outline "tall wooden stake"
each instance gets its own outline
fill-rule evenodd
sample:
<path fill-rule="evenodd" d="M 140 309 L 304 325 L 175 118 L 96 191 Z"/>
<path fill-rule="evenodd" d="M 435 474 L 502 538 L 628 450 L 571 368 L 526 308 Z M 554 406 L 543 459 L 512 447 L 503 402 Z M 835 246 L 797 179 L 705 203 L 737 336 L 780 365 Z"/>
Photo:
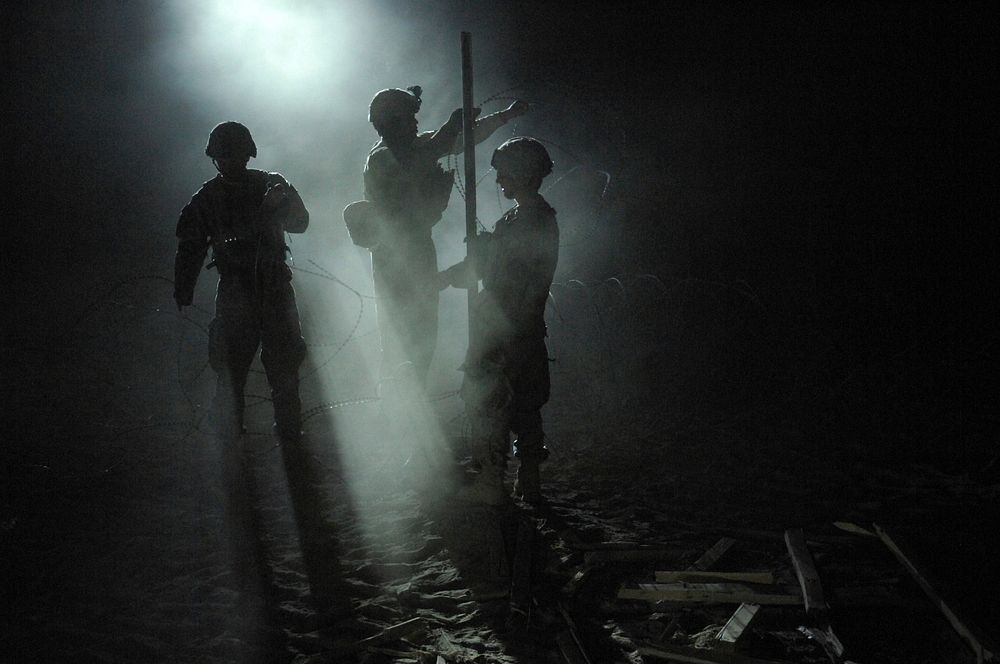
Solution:
<path fill-rule="evenodd" d="M 465 185 L 467 258 L 471 263 L 476 235 L 476 181 L 473 100 L 473 74 L 471 54 L 471 33 L 461 32 L 463 103 L 464 178 Z M 473 282 L 468 291 L 470 335 L 472 322 L 472 304 L 478 292 L 477 282 Z"/>

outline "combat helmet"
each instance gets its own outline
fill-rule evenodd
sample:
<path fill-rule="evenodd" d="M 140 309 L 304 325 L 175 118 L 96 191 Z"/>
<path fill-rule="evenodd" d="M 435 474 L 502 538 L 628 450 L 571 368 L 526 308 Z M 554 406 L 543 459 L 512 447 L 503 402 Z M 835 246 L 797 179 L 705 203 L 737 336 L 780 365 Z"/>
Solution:
<path fill-rule="evenodd" d="M 497 148 L 492 155 L 491 166 L 498 171 L 502 171 L 514 177 L 525 178 L 543 178 L 551 173 L 553 168 L 553 163 L 546 149 L 538 140 L 528 137 L 514 137 L 506 141 Z"/>
<path fill-rule="evenodd" d="M 205 151 L 206 155 L 213 159 L 238 158 L 248 158 L 257 156 L 257 150 L 249 129 L 240 122 L 228 121 L 219 124 L 211 131 Z"/>
<path fill-rule="evenodd" d="M 413 115 L 420 109 L 422 89 L 420 86 L 411 86 L 405 89 L 394 88 L 379 90 L 370 103 L 368 120 L 377 128 L 382 125 L 390 118 L 402 115 Z"/>

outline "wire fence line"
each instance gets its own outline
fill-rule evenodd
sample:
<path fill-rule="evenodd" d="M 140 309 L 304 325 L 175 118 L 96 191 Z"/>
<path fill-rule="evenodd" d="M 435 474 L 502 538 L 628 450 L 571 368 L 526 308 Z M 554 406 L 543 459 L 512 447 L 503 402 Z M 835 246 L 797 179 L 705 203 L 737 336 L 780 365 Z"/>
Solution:
<path fill-rule="evenodd" d="M 685 409 L 694 409 L 693 398 L 682 398 L 684 389 L 699 380 L 732 397 L 747 387 L 736 385 L 727 363 L 746 361 L 752 347 L 724 349 L 726 344 L 749 329 L 744 319 L 767 314 L 749 286 L 692 279 L 666 281 L 654 274 L 623 274 L 596 281 L 569 279 L 552 284 L 547 314 L 553 395 L 549 408 L 550 436 L 564 454 L 573 448 L 561 432 L 584 427 L 626 426 L 639 437 L 653 435 Z M 92 414 L 70 424 L 62 440 L 84 437 L 111 442 L 101 424 L 113 423 L 116 437 L 154 429 L 175 430 L 170 436 L 185 445 L 194 437 L 210 433 L 205 426 L 212 380 L 206 361 L 209 311 L 198 307 L 178 313 L 164 292 L 173 282 L 160 275 L 141 275 L 105 282 L 71 319 L 75 325 L 31 346 L 34 357 L 21 358 L 31 366 L 57 366 L 75 376 L 89 371 L 74 364 L 96 353 L 101 381 L 103 404 L 94 404 Z M 360 329 L 367 303 L 375 300 L 315 261 L 295 270 L 305 278 L 319 280 L 345 292 L 357 302 L 357 312 L 345 331 L 307 330 L 310 348 L 317 357 L 299 381 L 322 375 L 333 385 L 344 382 L 337 374 L 349 343 L 366 340 Z M 301 415 L 306 424 L 337 410 L 381 406 L 382 396 L 377 388 L 371 393 L 348 394 L 336 399 L 322 399 L 321 391 L 311 389 Z M 426 397 L 431 407 L 457 399 L 459 391 L 452 389 Z M 249 390 L 246 398 L 248 410 L 267 405 L 271 397 Z M 163 317 L 175 319 L 173 343 L 162 344 Z M 151 364 L 171 367 L 173 389 L 161 373 L 149 373 Z M 38 395 L 29 390 L 20 395 L 27 411 Z M 151 422 L 149 412 L 161 410 L 168 416 Z M 88 471 L 99 479 L 112 465 Z M 56 454 L 60 438 L 53 435 L 49 449 Z M 88 395 L 83 391 L 72 400 L 85 401 Z M 65 404 L 71 410 L 81 409 L 80 404 Z"/>

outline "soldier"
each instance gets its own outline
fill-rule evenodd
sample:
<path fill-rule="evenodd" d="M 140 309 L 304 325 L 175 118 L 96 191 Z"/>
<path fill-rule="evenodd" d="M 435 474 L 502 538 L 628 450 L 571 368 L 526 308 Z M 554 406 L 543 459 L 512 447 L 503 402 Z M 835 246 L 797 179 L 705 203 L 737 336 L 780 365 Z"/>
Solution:
<path fill-rule="evenodd" d="M 212 130 L 205 150 L 219 174 L 204 184 L 182 211 L 175 231 L 179 242 L 175 260 L 175 300 L 179 310 L 192 303 L 194 289 L 208 249 L 213 249 L 209 267 L 217 268 L 216 314 L 209 331 L 209 361 L 218 376 L 212 410 L 222 451 L 228 516 L 236 531 L 231 542 L 237 570 L 243 578 L 268 576 L 257 546 L 252 483 L 241 446 L 244 409 L 244 386 L 258 348 L 270 387 L 274 414 L 273 430 L 279 439 L 313 598 L 326 604 L 343 599 L 329 596 L 339 578 L 330 561 L 332 538 L 322 533 L 322 502 L 318 490 L 319 479 L 311 464 L 300 429 L 301 421 L 298 370 L 307 349 L 301 331 L 284 233 L 303 233 L 309 225 L 309 215 L 298 192 L 280 174 L 247 168 L 248 161 L 258 153 L 248 128 L 237 122 L 223 122 Z"/>
<path fill-rule="evenodd" d="M 421 87 L 414 86 L 406 89 L 385 89 L 376 94 L 370 104 L 369 119 L 381 138 L 369 153 L 364 170 L 365 193 L 373 208 L 377 221 L 369 225 L 367 239 L 359 240 L 364 231 L 357 233 L 345 211 L 355 241 L 371 249 L 378 318 L 383 354 L 383 374 L 393 375 L 402 363 L 410 362 L 419 385 L 424 385 L 436 344 L 438 322 L 437 255 L 430 231 L 447 207 L 453 185 L 453 173 L 442 169 L 437 160 L 461 152 L 462 109 L 456 109 L 439 130 L 418 133 L 416 115 L 421 105 Z M 510 120 L 526 112 L 529 105 L 516 100 L 506 109 L 479 119 L 475 125 L 475 141 L 481 142 Z"/>
<path fill-rule="evenodd" d="M 234 438 L 243 430 L 244 388 L 253 359 L 259 348 L 272 394 L 275 432 L 282 438 L 293 439 L 299 437 L 300 419 L 298 368 L 305 356 L 305 343 L 301 334 L 290 268 L 286 263 L 285 232 L 304 233 L 310 217 L 297 191 L 279 174 L 246 168 L 248 161 L 258 153 L 248 128 L 238 122 L 224 122 L 213 128 L 205 151 L 220 174 L 204 184 L 182 211 L 177 227 L 178 247 L 175 263 L 175 300 L 179 309 L 191 304 L 194 288 L 209 246 L 214 251 L 210 265 L 220 272 L 216 300 L 216 316 L 210 325 L 209 360 L 218 377 L 213 409 L 218 432 L 225 438 Z"/>
<path fill-rule="evenodd" d="M 439 273 L 439 287 L 467 287 L 471 279 L 482 279 L 483 289 L 473 302 L 469 343 L 461 392 L 471 429 L 473 453 L 481 468 L 475 484 L 464 489 L 460 497 L 489 504 L 502 504 L 506 499 L 503 478 L 509 447 L 509 432 L 515 432 L 514 455 L 520 460 L 514 494 L 530 504 L 541 501 L 539 464 L 547 458 L 540 409 L 548 401 L 550 387 L 544 310 L 558 259 L 559 234 L 555 213 L 538 191 L 543 180 L 552 170 L 553 163 L 543 145 L 529 137 L 515 137 L 502 144 L 493 154 L 491 164 L 496 170 L 496 179 L 505 198 L 514 200 L 517 204 L 500 218 L 492 233 L 479 233 L 472 247 L 472 261 L 463 261 Z"/>

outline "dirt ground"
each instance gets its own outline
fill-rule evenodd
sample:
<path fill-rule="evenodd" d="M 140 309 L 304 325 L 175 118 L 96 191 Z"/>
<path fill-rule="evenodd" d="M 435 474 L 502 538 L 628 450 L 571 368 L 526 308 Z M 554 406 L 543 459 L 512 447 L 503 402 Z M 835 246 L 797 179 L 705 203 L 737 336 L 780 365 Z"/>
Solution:
<path fill-rule="evenodd" d="M 350 600 L 350 612 L 318 611 L 311 601 L 280 451 L 269 434 L 270 405 L 264 396 L 248 396 L 249 432 L 244 440 L 257 516 L 256 539 L 267 561 L 268 589 L 249 593 L 230 565 L 219 453 L 204 419 L 213 379 L 202 358 L 207 311 L 185 317 L 147 304 L 164 285 L 148 280 L 109 288 L 67 328 L 49 330 L 44 343 L 13 342 L 7 361 L 24 378 L 7 389 L 19 421 L 3 455 L 2 549 L 7 580 L 0 635 L 3 662 L 562 662 L 572 641 L 594 663 L 657 661 L 643 644 L 686 646 L 712 639 L 736 605 L 617 600 L 619 587 L 652 582 L 656 570 L 684 570 L 723 537 L 734 541 L 714 571 L 773 573 L 777 585 L 798 588 L 783 534 L 802 528 L 831 608 L 807 614 L 802 606 L 763 606 L 740 646 L 740 653 L 768 661 L 888 663 L 975 662 L 972 652 L 879 538 L 833 526 L 837 521 L 873 531 L 873 523 L 907 536 L 937 576 L 936 588 L 959 601 L 982 629 L 999 624 L 987 591 L 996 586 L 997 485 L 967 467 L 949 468 L 944 451 L 901 459 L 850 435 L 833 410 L 788 398 L 747 364 L 745 385 L 728 377 L 713 384 L 729 407 L 681 395 L 683 386 L 666 380 L 655 390 L 642 367 L 673 366 L 678 374 L 747 359 L 703 352 L 674 328 L 644 335 L 649 308 L 676 306 L 668 300 L 625 302 L 633 318 L 606 332 L 617 343 L 587 353 L 583 330 L 593 325 L 565 292 L 550 330 L 554 388 L 546 419 L 552 456 L 544 467 L 545 504 L 486 508 L 453 502 L 444 481 L 416 486 L 403 462 L 412 443 L 390 411 L 386 393 L 330 402 L 317 377 L 343 371 L 344 345 L 313 346 L 311 364 L 303 368 L 306 440 L 326 499 L 321 520 L 336 538 L 342 596 Z M 460 400 L 446 389 L 429 403 L 455 477 L 467 475 Z M 814 634 L 829 626 L 845 647 L 839 659 L 824 652 Z M 356 646 L 357 642 L 412 619 L 420 620 L 378 643 Z M 666 348 L 684 342 L 691 367 L 672 364 Z M 253 373 L 247 394 L 266 395 L 262 374 Z M 354 326 L 355 344 L 374 343 Z M 589 295 L 600 303 L 600 284 Z"/>
<path fill-rule="evenodd" d="M 984 165 L 996 162 L 996 3 L 708 3 L 376 2 L 358 3 L 39 2 L 4 5 L 5 181 L 0 472 L 0 664 L 127 663 L 607 664 L 678 661 L 891 664 L 966 664 L 978 659 L 926 588 L 995 655 L 998 638 L 998 449 L 996 181 Z M 377 88 L 420 84 L 426 91 L 418 126 L 432 131 L 461 102 L 459 37 L 475 34 L 475 102 L 487 115 L 521 99 L 533 108 L 479 147 L 476 215 L 485 230 L 508 209 L 488 167 L 490 151 L 514 134 L 542 139 L 557 165 L 542 192 L 558 213 L 561 257 L 546 312 L 553 396 L 543 412 L 551 457 L 543 468 L 544 505 L 486 509 L 453 500 L 470 473 L 457 370 L 467 345 L 467 293 L 442 292 L 440 334 L 428 391 L 413 403 L 392 379 L 380 381 L 369 253 L 351 243 L 341 215 L 345 206 L 364 197 L 362 166 L 377 135 L 365 111 Z M 251 167 L 283 172 L 305 199 L 313 221 L 290 245 L 307 358 L 300 372 L 306 435 L 301 450 L 280 447 L 272 436 L 269 391 L 257 361 L 247 389 L 247 429 L 239 455 L 247 478 L 235 486 L 207 418 L 214 385 L 206 349 L 216 271 L 202 272 L 192 306 L 178 313 L 172 295 L 177 213 L 215 169 L 203 153 L 211 127 L 230 118 L 249 124 L 261 153 Z M 442 164 L 462 174 L 434 235 L 441 268 L 466 254 L 465 164 L 455 156 Z M 704 572 L 771 574 L 767 583 L 685 575 L 682 601 L 666 600 L 657 572 L 684 572 L 725 548 Z M 732 654 L 719 637 L 744 597 L 792 604 L 762 604 Z M 814 563 L 827 608 L 800 605 L 801 561 Z M 321 607 L 310 591 L 303 541 L 324 551 L 308 568 L 332 590 Z M 292 494 L 285 461 L 294 451 L 311 477 Z M 921 573 L 925 589 L 885 542 L 891 541 Z M 800 530 L 809 557 L 789 554 Z"/>

